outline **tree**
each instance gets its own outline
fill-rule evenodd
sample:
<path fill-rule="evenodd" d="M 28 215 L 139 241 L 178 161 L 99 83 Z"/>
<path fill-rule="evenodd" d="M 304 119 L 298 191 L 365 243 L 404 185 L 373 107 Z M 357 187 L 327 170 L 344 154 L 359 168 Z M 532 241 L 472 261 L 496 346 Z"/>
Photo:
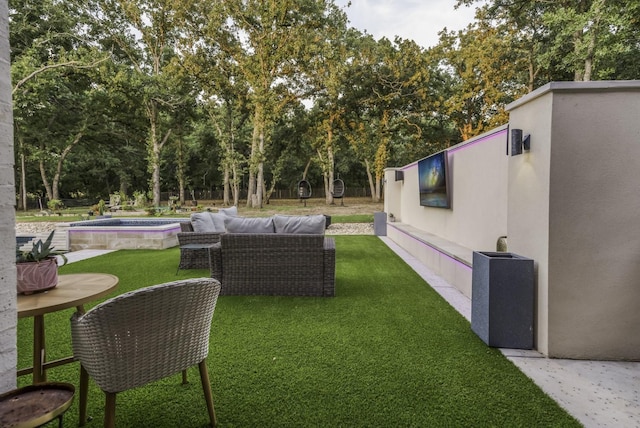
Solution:
<path fill-rule="evenodd" d="M 522 0 L 492 0 L 482 10 L 484 15 L 478 18 L 514 28 L 514 34 L 527 44 L 529 49 L 519 52 L 520 56 L 527 53 L 531 55 L 528 62 L 531 72 L 537 74 L 540 70 L 547 76 L 546 80 L 590 80 L 594 78 L 628 78 L 626 62 L 623 69 L 617 60 L 622 56 L 626 59 L 636 58 L 630 61 L 638 66 L 638 22 L 637 18 L 640 7 L 636 0 L 579 0 L 543 1 L 533 2 Z M 459 0 L 456 6 L 476 4 L 477 0 Z M 639 75 L 636 68 L 635 79 Z"/>
<path fill-rule="evenodd" d="M 220 147 L 221 154 L 219 162 L 223 178 L 223 205 L 238 205 L 240 194 L 240 185 L 243 165 L 247 162 L 243 153 L 244 144 L 243 135 L 250 112 L 248 106 L 249 87 L 236 59 L 242 56 L 242 47 L 240 42 L 225 24 L 226 10 L 223 3 L 202 1 L 196 3 L 192 9 L 193 13 L 186 19 L 186 24 L 180 42 L 184 55 L 182 63 L 185 72 L 190 75 L 201 92 L 200 103 L 206 113 L 206 117 L 217 134 L 216 140 Z"/>
<path fill-rule="evenodd" d="M 431 52 L 434 57 L 439 59 L 442 67 L 452 76 L 454 88 L 450 96 L 441 107 L 455 123 L 463 141 L 507 122 L 509 117 L 503 107 L 527 92 L 527 88 L 521 81 L 522 74 L 518 74 L 518 63 L 511 49 L 513 37 L 507 26 L 493 27 L 486 21 L 478 21 L 461 32 L 440 32 L 440 42 Z"/>
<path fill-rule="evenodd" d="M 59 199 L 59 186 L 64 165 L 70 154 L 90 132 L 95 132 L 100 123 L 94 104 L 96 91 L 92 84 L 92 75 L 99 64 L 105 61 L 105 56 L 100 54 L 85 36 L 87 21 L 80 16 L 73 4 L 60 4 L 52 0 L 37 2 L 13 1 L 10 6 L 12 57 L 12 69 L 15 137 L 17 141 L 20 170 L 20 205 L 26 208 L 28 162 L 32 161 L 37 164 L 43 186 L 49 199 Z"/>
<path fill-rule="evenodd" d="M 278 116 L 291 101 L 304 97 L 308 79 L 306 66 L 315 54 L 315 44 L 324 39 L 324 30 L 332 25 L 331 15 L 326 13 L 330 1 L 292 0 L 263 2 L 255 0 L 243 1 L 233 1 L 223 2 L 229 33 L 237 42 L 220 46 L 223 51 L 229 46 L 235 47 L 226 53 L 231 56 L 238 66 L 249 87 L 249 99 L 252 110 L 252 121 L 253 129 L 249 159 L 248 197 L 247 206 L 262 207 L 265 185 L 265 159 L 269 154 L 273 124 Z"/>
<path fill-rule="evenodd" d="M 385 38 L 376 42 L 371 36 L 360 38 L 350 62 L 343 100 L 345 110 L 349 112 L 345 121 L 347 132 L 346 137 L 361 160 L 366 170 L 373 199 L 377 201 L 381 199 L 384 169 L 388 166 L 392 151 L 404 145 L 421 145 L 440 132 L 433 132 L 441 126 L 438 121 L 425 119 L 430 116 L 437 119 L 440 100 L 439 92 L 429 89 L 434 79 L 433 88 L 438 88 L 440 76 L 435 69 L 437 64 L 414 42 L 397 38 L 393 43 Z"/>
<path fill-rule="evenodd" d="M 344 78 L 346 71 L 349 66 L 348 61 L 353 51 L 353 40 L 360 35 L 353 30 L 348 31 L 346 25 L 347 19 L 345 13 L 330 4 L 329 13 L 331 17 L 332 26 L 327 26 L 323 36 L 314 45 L 316 49 L 308 64 L 310 73 L 310 82 L 313 88 L 312 98 L 314 102 L 314 114 L 316 126 L 315 137 L 311 139 L 317 153 L 317 158 L 323 174 L 323 181 L 325 192 L 325 199 L 327 204 L 333 204 L 333 193 L 335 156 L 338 149 L 338 134 L 344 121 L 344 106 L 339 102 L 344 93 Z"/>
<path fill-rule="evenodd" d="M 183 22 L 183 15 L 189 6 L 189 2 L 181 1 L 148 0 L 144 1 L 130 0 L 96 0 L 87 4 L 86 12 L 101 23 L 99 29 L 102 44 L 114 53 L 114 61 L 127 65 L 132 68 L 131 82 L 135 92 L 131 94 L 139 99 L 144 107 L 144 114 L 148 121 L 147 156 L 151 179 L 151 187 L 153 195 L 153 205 L 160 206 L 160 188 L 161 154 L 170 137 L 173 130 L 168 124 L 168 119 L 175 110 L 185 105 L 188 101 L 183 90 L 176 86 L 176 80 L 172 72 L 172 62 L 177 61 L 175 45 L 177 34 Z"/>

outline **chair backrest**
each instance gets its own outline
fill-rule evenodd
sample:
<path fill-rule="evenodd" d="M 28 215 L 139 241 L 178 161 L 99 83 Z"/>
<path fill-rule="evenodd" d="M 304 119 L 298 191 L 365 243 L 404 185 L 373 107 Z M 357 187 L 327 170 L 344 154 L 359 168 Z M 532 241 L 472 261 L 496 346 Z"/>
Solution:
<path fill-rule="evenodd" d="M 194 230 L 191 222 L 190 221 L 188 222 L 180 222 L 181 232 L 194 232 Z"/>
<path fill-rule="evenodd" d="M 171 282 L 144 288 L 123 294 L 98 305 L 83 315 L 75 313 L 71 320 L 73 350 L 75 356 L 103 391 L 115 393 L 143 385 L 179 372 L 204 360 L 208 354 L 211 323 L 220 290 L 220 283 L 212 278 L 197 278 Z"/>

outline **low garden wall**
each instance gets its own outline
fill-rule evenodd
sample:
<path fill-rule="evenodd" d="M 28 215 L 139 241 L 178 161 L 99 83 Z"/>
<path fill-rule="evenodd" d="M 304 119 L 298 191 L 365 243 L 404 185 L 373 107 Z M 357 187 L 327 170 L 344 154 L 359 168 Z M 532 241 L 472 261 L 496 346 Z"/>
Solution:
<path fill-rule="evenodd" d="M 640 81 L 551 82 L 507 106 L 509 124 L 447 149 L 449 173 L 447 182 L 451 206 L 447 208 L 421 206 L 420 185 L 425 179 L 418 174 L 420 161 L 385 171 L 385 211 L 389 219 L 387 235 L 468 297 L 472 295 L 471 272 L 473 267 L 468 255 L 474 251 L 496 251 L 506 238 L 507 251 L 534 260 L 535 301 L 534 340 L 536 349 L 548 357 L 602 360 L 640 360 L 640 337 L 636 331 L 640 321 L 640 227 L 640 201 L 635 171 L 640 170 L 640 123 L 637 119 L 640 108 Z M 517 144 L 513 132 L 529 145 Z"/>

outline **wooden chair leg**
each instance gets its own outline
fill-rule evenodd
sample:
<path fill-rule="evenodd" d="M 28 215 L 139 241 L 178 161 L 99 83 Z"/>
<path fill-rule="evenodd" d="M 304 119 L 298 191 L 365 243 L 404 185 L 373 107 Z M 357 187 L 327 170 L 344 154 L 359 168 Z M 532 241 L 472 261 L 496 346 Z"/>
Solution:
<path fill-rule="evenodd" d="M 115 417 L 116 397 L 116 393 L 105 392 L 105 407 L 104 428 L 115 428 Z"/>
<path fill-rule="evenodd" d="M 187 384 L 188 382 L 187 375 L 187 371 L 186 369 L 182 371 L 182 384 Z"/>
<path fill-rule="evenodd" d="M 211 426 L 215 427 L 217 424 L 214 405 L 213 401 L 212 394 L 211 386 L 209 378 L 208 371 L 206 364 L 206 360 L 199 363 L 199 368 L 201 380 L 209 415 Z"/>
<path fill-rule="evenodd" d="M 84 426 L 86 422 L 87 418 L 88 386 L 88 374 L 84 367 L 80 364 L 80 383 L 79 387 L 80 391 L 79 402 L 79 426 Z"/>

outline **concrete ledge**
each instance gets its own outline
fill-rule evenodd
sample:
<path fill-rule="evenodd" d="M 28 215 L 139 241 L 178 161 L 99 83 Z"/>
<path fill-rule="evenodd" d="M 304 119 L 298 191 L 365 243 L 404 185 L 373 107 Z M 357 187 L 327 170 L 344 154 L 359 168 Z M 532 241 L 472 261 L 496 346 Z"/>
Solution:
<path fill-rule="evenodd" d="M 387 224 L 387 236 L 406 251 L 469 298 L 471 298 L 472 266 L 473 250 L 430 233 L 421 230 L 407 224 L 395 222 Z"/>
<path fill-rule="evenodd" d="M 387 227 L 396 228 L 399 232 L 407 234 L 447 256 L 471 268 L 473 259 L 473 250 L 450 241 L 433 234 L 426 232 L 404 223 L 389 223 Z"/>

